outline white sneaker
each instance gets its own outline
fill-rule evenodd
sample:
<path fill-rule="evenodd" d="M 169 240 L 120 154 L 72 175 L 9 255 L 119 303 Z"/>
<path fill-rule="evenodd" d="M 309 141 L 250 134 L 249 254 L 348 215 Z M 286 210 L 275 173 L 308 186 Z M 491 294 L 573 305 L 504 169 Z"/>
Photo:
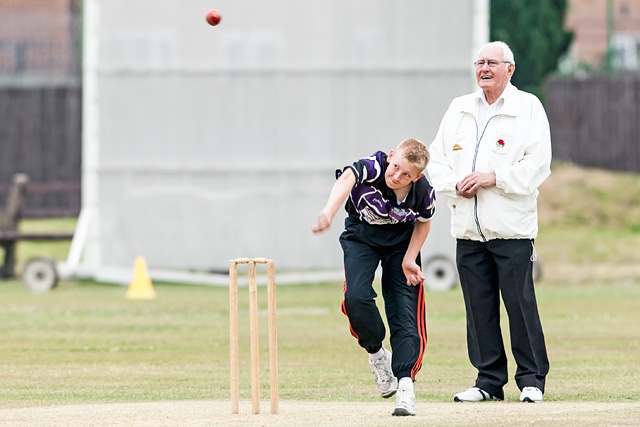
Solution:
<path fill-rule="evenodd" d="M 466 402 L 489 401 L 500 401 L 504 399 L 497 396 L 492 396 L 487 392 L 477 387 L 473 387 L 455 395 L 453 400 L 456 402 Z"/>
<path fill-rule="evenodd" d="M 415 409 L 415 394 L 413 388 L 399 388 L 396 395 L 396 405 L 392 413 L 393 416 L 413 416 L 416 414 Z"/>
<path fill-rule="evenodd" d="M 531 403 L 542 402 L 543 398 L 543 394 L 541 390 L 536 387 L 524 387 L 521 393 L 520 398 L 520 402 L 526 402 Z"/>
<path fill-rule="evenodd" d="M 369 362 L 373 373 L 377 391 L 380 393 L 383 398 L 388 398 L 392 396 L 396 393 L 398 387 L 398 383 L 397 379 L 394 375 L 391 367 L 392 355 L 388 350 L 384 349 L 384 355 L 380 360 L 373 361 L 369 357 Z"/>

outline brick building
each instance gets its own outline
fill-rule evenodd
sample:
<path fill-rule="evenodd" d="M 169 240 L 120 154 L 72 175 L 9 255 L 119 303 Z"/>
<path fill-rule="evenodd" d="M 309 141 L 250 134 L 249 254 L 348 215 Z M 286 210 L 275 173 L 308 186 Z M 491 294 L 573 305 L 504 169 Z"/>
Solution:
<path fill-rule="evenodd" d="M 62 77 L 79 76 L 80 40 L 80 12 L 82 0 L 0 0 L 0 76 L 4 78 L 31 76 Z"/>
<path fill-rule="evenodd" d="M 611 48 L 613 56 L 613 66 L 617 69 L 635 70 L 640 69 L 640 0 L 568 0 L 569 5 L 565 23 L 566 27 L 574 32 L 574 40 L 571 47 L 568 62 L 572 68 L 582 65 L 592 68 L 605 67 L 607 58 L 609 31 L 611 31 Z"/>

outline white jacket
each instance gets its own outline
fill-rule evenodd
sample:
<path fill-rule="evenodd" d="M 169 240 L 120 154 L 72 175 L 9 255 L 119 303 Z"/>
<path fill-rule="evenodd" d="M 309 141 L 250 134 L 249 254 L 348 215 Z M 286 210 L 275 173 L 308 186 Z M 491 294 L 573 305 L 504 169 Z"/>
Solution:
<path fill-rule="evenodd" d="M 511 239 L 536 238 L 538 230 L 537 203 L 538 187 L 550 175 L 551 149 L 550 131 L 547 117 L 541 102 L 533 95 L 519 90 L 509 83 L 502 95 L 504 103 L 494 116 L 490 117 L 484 130 L 478 127 L 477 114 L 479 92 L 459 97 L 453 100 L 443 118 L 436 136 L 430 147 L 430 161 L 427 167 L 429 179 L 438 194 L 449 197 L 448 203 L 451 213 L 451 233 L 455 238 L 482 241 L 497 239 Z M 456 190 L 456 183 L 473 171 L 484 172 L 496 172 L 496 186 L 479 188 L 475 197 L 468 199 L 461 197 Z"/>

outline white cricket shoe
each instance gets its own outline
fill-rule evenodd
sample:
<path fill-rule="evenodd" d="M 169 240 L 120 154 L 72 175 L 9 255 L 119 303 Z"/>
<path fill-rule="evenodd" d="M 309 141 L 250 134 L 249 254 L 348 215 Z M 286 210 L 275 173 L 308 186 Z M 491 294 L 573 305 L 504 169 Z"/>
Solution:
<path fill-rule="evenodd" d="M 415 409 L 415 394 L 413 388 L 406 388 L 402 387 L 397 390 L 396 399 L 396 405 L 392 413 L 393 416 L 413 416 L 416 414 Z"/>
<path fill-rule="evenodd" d="M 455 395 L 453 400 L 456 402 L 467 402 L 490 401 L 500 401 L 504 399 L 502 397 L 496 396 L 491 395 L 487 392 L 477 387 L 473 387 Z"/>
<path fill-rule="evenodd" d="M 520 398 L 520 402 L 526 402 L 531 403 L 542 402 L 543 398 L 543 394 L 541 390 L 536 387 L 524 387 L 521 393 Z"/>
<path fill-rule="evenodd" d="M 380 359 L 372 361 L 370 356 L 369 361 L 373 373 L 377 391 L 380 393 L 383 398 L 388 398 L 392 396 L 396 393 L 398 387 L 398 383 L 397 379 L 394 375 L 391 367 L 392 355 L 388 350 L 384 349 L 384 356 Z"/>

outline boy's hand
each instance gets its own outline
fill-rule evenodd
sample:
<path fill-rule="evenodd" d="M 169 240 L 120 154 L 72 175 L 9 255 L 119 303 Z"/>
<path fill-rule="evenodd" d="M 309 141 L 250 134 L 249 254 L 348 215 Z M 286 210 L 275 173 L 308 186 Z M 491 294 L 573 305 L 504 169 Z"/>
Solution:
<path fill-rule="evenodd" d="M 414 261 L 403 261 L 402 268 L 404 273 L 407 280 L 407 285 L 411 286 L 415 286 L 423 282 L 425 278 L 422 273 L 420 266 Z"/>
<path fill-rule="evenodd" d="M 348 168 L 338 177 L 333 186 L 326 204 L 317 216 L 316 225 L 312 226 L 313 233 L 321 233 L 329 228 L 334 217 L 339 209 L 344 203 L 353 187 L 356 183 L 356 179 L 353 171 Z"/>
<path fill-rule="evenodd" d="M 316 225 L 312 227 L 313 233 L 320 233 L 326 230 L 330 227 L 332 221 L 332 217 L 330 213 L 329 214 L 325 208 L 317 216 Z"/>

